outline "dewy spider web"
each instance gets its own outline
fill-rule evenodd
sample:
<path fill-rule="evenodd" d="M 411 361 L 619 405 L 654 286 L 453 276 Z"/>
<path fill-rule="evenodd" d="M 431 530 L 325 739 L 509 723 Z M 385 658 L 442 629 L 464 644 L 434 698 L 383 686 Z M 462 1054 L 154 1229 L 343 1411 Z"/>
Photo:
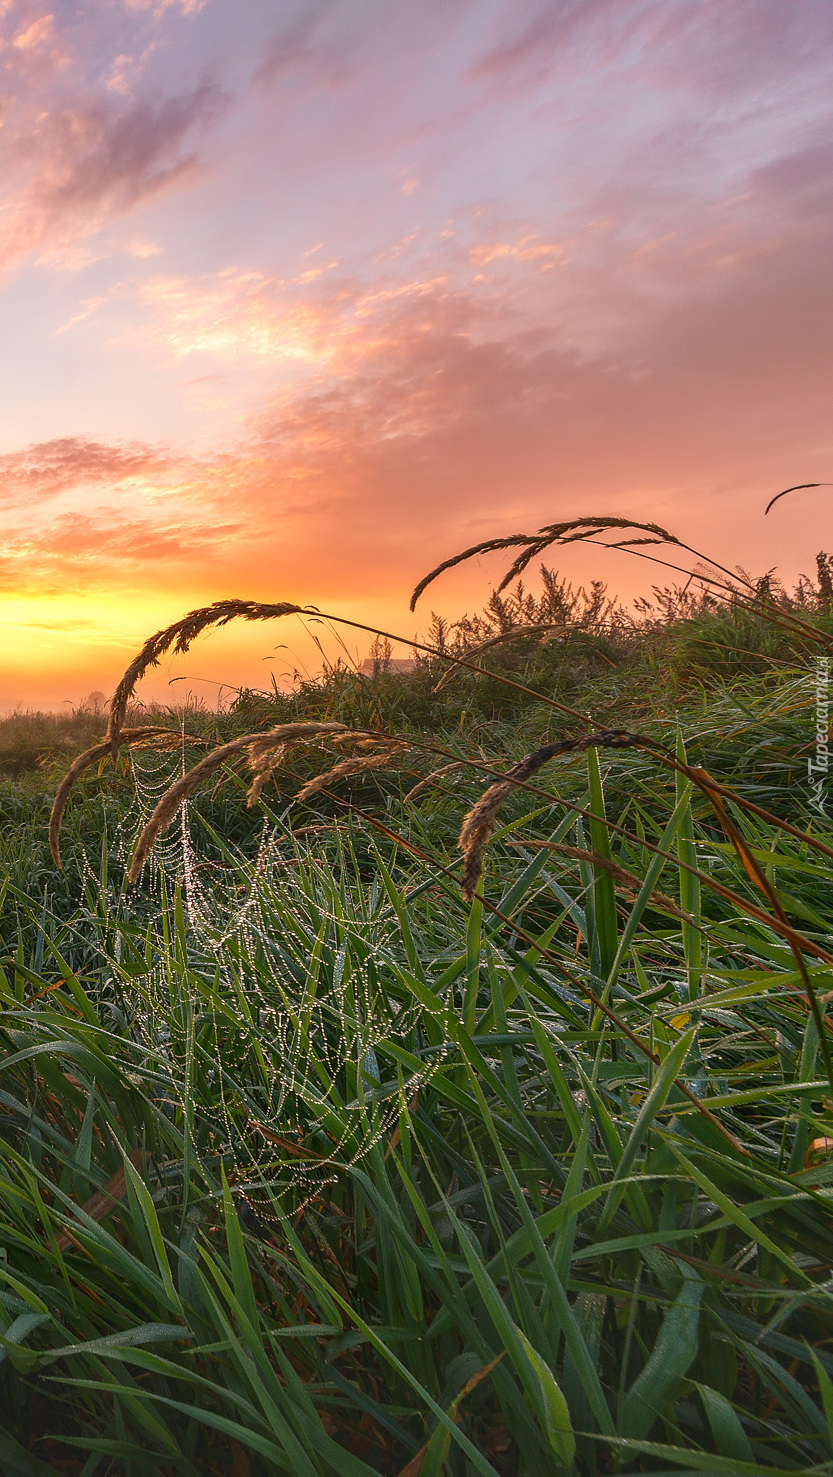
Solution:
<path fill-rule="evenodd" d="M 398 921 L 377 881 L 368 888 L 350 873 L 339 837 L 299 839 L 267 817 L 250 856 L 229 845 L 222 860 L 202 856 L 190 800 L 183 802 L 179 819 L 157 842 L 144 875 L 140 897 L 128 902 L 151 938 L 151 965 L 142 980 L 133 1027 L 165 1082 L 164 1110 L 188 1121 L 194 1077 L 201 1077 L 200 1118 L 193 1135 L 233 1165 L 236 1188 L 255 1202 L 258 1214 L 267 1214 L 263 1199 L 288 1192 L 308 1200 L 393 1133 L 403 1106 L 442 1064 L 446 1045 L 426 1038 L 422 1006 L 402 985 L 396 967 L 404 957 Z M 121 814 L 113 852 L 126 869 L 136 838 L 158 801 L 188 763 L 183 735 L 181 750 L 162 754 L 138 748 L 131 752 L 134 798 Z M 183 937 L 174 940 L 177 897 Z"/>

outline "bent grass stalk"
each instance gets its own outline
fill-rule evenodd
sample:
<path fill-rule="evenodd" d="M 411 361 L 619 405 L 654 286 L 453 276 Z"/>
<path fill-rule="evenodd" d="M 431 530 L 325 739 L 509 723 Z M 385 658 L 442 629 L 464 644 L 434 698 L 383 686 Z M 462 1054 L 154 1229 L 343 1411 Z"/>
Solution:
<path fill-rule="evenodd" d="M 555 967 L 575 990 L 586 997 L 639 1051 L 656 1065 L 661 1065 L 661 1058 L 646 1045 L 645 1041 L 624 1022 L 621 1017 L 588 983 L 565 965 L 563 959 L 525 930 L 517 921 L 506 914 L 480 891 L 473 889 L 467 901 L 476 902 L 510 928 L 516 935 Z M 408 841 L 368 812 L 349 802 L 339 800 L 337 804 L 361 817 L 382 834 L 395 841 L 421 860 L 437 864 L 430 853 Z M 736 1151 L 747 1156 L 749 1153 L 711 1111 L 707 1109 L 686 1084 L 674 1077 L 674 1083 L 703 1116 L 707 1118 Z M 513 787 L 519 782 L 514 780 Z"/>
<path fill-rule="evenodd" d="M 521 545 L 523 550 L 497 585 L 498 592 L 504 589 L 524 571 L 533 558 L 539 557 L 553 546 L 562 546 L 579 541 L 594 544 L 597 535 L 608 530 L 635 528 L 650 533 L 652 537 L 601 542 L 600 547 L 620 550 L 686 575 L 699 583 L 717 588 L 773 621 L 816 643 L 830 646 L 830 638 L 790 612 L 783 610 L 772 597 L 762 598 L 754 585 L 741 571 L 732 572 L 710 556 L 703 554 L 658 525 L 637 523 L 624 518 L 603 517 L 576 519 L 543 527 L 534 534 L 522 534 L 483 541 L 440 563 L 419 582 L 411 596 L 410 609 L 414 610 L 422 593 L 439 575 L 478 555 Z M 718 570 L 730 580 L 728 584 L 698 570 L 693 571 L 643 552 L 644 545 L 674 545 Z"/>
<path fill-rule="evenodd" d="M 270 748 L 284 750 L 291 743 L 345 731 L 345 725 L 335 722 L 299 722 L 280 725 L 265 733 L 249 734 L 218 747 L 189 770 L 165 792 L 158 803 L 138 839 L 128 873 L 128 880 L 135 883 L 156 840 L 168 827 L 182 805 L 200 784 L 209 778 L 231 758 L 244 752 L 251 755 L 254 750 L 256 763 L 261 761 Z"/>
<path fill-rule="evenodd" d="M 51 854 L 56 866 L 61 867 L 59 841 L 62 821 L 71 790 L 83 773 L 93 765 L 105 759 L 111 752 L 111 741 L 109 737 L 105 739 L 82 753 L 75 759 L 61 782 L 56 792 L 50 816 L 48 836 Z M 156 727 L 134 727 L 120 730 L 119 742 L 163 752 L 179 748 L 182 742 L 181 733 Z"/>

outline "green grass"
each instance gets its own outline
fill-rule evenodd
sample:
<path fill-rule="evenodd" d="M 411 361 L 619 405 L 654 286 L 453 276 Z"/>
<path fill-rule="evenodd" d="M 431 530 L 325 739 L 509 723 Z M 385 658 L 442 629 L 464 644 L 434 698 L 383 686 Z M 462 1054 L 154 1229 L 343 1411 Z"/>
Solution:
<path fill-rule="evenodd" d="M 45 788 L 7 784 L 0 793 L 0 1213 L 4 1226 L 0 1259 L 0 1469 L 11 1474 L 384 1474 L 833 1473 L 833 1145 L 833 1092 L 806 993 L 833 991 L 829 861 L 810 840 L 833 844 L 833 828 L 806 808 L 806 757 L 813 735 L 812 656 L 758 617 L 708 609 L 656 624 L 650 638 L 585 632 L 558 646 L 521 637 L 484 654 L 492 668 L 570 704 L 579 695 L 600 721 L 644 730 L 736 790 L 728 812 L 802 943 L 799 961 L 703 792 L 641 751 L 557 760 L 504 803 L 488 852 L 482 902 L 461 902 L 456 841 L 462 815 L 483 790 L 482 768 L 455 769 L 402 803 L 417 780 L 457 756 L 498 771 L 569 725 L 558 713 L 466 672 L 435 696 L 436 670 L 363 682 L 343 670 L 281 702 L 245 692 L 217 736 L 301 715 L 389 725 L 415 740 L 402 772 L 373 771 L 293 806 L 300 779 L 322 766 L 320 750 L 292 759 L 252 812 L 239 774 L 190 807 L 196 873 L 177 874 L 174 847 L 139 889 L 122 881 L 135 826 L 130 775 L 88 777 L 66 812 L 63 873 L 47 858 Z M 798 837 L 744 809 L 747 798 L 807 832 Z M 275 845 L 256 862 L 265 812 Z M 719 661 L 707 656 L 720 620 Z"/>

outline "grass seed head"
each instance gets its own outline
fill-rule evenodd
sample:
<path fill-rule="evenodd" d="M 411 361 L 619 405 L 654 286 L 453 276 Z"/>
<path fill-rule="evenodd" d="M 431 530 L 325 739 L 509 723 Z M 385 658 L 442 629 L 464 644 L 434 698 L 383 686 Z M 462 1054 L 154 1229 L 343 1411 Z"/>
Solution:
<path fill-rule="evenodd" d="M 111 751 L 110 736 L 83 752 L 75 759 L 61 782 L 55 795 L 50 816 L 48 835 L 51 854 L 57 867 L 61 866 L 59 839 L 62 822 L 71 789 L 86 770 L 109 755 Z M 120 741 L 135 747 L 164 751 L 179 747 L 182 740 L 180 732 L 152 727 L 122 729 Z"/>
<path fill-rule="evenodd" d="M 329 770 L 307 781 L 297 795 L 297 800 L 304 800 L 326 788 L 331 783 L 347 776 L 387 766 L 397 757 L 408 749 L 409 745 L 398 741 L 387 744 L 382 748 L 371 754 L 365 754 L 344 760 Z"/>
<path fill-rule="evenodd" d="M 271 748 L 262 743 L 252 744 L 247 751 L 248 762 L 253 774 L 253 778 L 247 796 L 247 808 L 251 809 L 257 803 L 264 788 L 282 762 L 288 747 L 287 742 L 279 742 L 276 746 L 273 741 Z"/>
<path fill-rule="evenodd" d="M 614 530 L 635 530 L 652 537 L 638 542 L 680 543 L 674 535 L 657 524 L 638 522 L 627 518 L 606 516 L 602 517 L 584 517 L 544 526 L 534 534 L 520 534 L 483 541 L 440 563 L 419 582 L 411 596 L 410 607 L 414 611 L 418 599 L 430 583 L 443 572 L 477 555 L 520 546 L 521 550 L 498 586 L 498 591 L 505 588 L 520 575 L 531 561 L 541 555 L 553 544 L 564 544 L 592 539 L 597 534 Z M 614 541 L 611 547 L 620 547 L 637 540 Z"/>
<path fill-rule="evenodd" d="M 140 835 L 131 863 L 128 875 L 129 881 L 136 882 L 157 838 L 170 824 L 181 806 L 201 783 L 212 775 L 231 758 L 254 747 L 265 755 L 270 744 L 275 749 L 286 746 L 290 742 L 344 730 L 344 725 L 336 722 L 314 722 L 304 721 L 281 725 L 264 734 L 248 734 L 216 748 L 184 774 L 161 798 Z"/>
<path fill-rule="evenodd" d="M 516 764 L 503 778 L 491 784 L 464 818 L 458 843 L 464 859 L 462 889 L 465 899 L 471 903 L 482 876 L 485 850 L 494 830 L 497 813 L 502 803 L 511 792 L 529 779 L 549 760 L 561 754 L 582 751 L 591 747 L 620 748 L 640 747 L 647 742 L 642 737 L 623 730 L 602 730 L 579 738 L 568 738 L 556 741 L 532 752 Z"/>
<path fill-rule="evenodd" d="M 303 607 L 287 602 L 269 604 L 230 598 L 192 611 L 173 624 L 159 631 L 149 638 L 127 668 L 116 689 L 111 702 L 107 735 L 115 762 L 128 705 L 136 686 L 149 667 L 157 664 L 162 656 L 171 649 L 178 654 L 185 653 L 198 635 L 209 626 L 222 626 L 237 618 L 249 621 L 272 619 L 295 613 L 303 613 Z"/>

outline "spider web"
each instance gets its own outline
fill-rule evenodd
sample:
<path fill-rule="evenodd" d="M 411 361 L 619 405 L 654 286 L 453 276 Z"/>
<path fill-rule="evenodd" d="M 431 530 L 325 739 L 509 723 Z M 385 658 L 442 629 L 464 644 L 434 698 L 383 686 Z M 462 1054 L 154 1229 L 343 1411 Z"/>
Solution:
<path fill-rule="evenodd" d="M 334 831 L 302 841 L 267 815 L 249 851 L 229 845 L 206 856 L 200 842 L 207 835 L 187 800 L 178 817 L 156 843 L 140 889 L 122 892 L 122 916 L 140 916 L 149 941 L 150 965 L 141 982 L 131 1029 L 164 1079 L 163 1110 L 184 1123 L 234 1170 L 236 1186 L 263 1216 L 269 1199 L 291 1190 L 309 1200 L 381 1144 L 394 1149 L 401 1112 L 441 1066 L 446 1051 L 445 1034 L 426 1030 L 424 1007 L 402 983 L 400 969 L 407 959 L 399 921 L 378 878 L 360 879 L 345 863 Z M 189 764 L 184 736 L 180 750 L 162 754 L 138 748 L 131 751 L 132 799 L 120 812 L 113 853 L 126 870 L 137 837 L 157 802 Z"/>

